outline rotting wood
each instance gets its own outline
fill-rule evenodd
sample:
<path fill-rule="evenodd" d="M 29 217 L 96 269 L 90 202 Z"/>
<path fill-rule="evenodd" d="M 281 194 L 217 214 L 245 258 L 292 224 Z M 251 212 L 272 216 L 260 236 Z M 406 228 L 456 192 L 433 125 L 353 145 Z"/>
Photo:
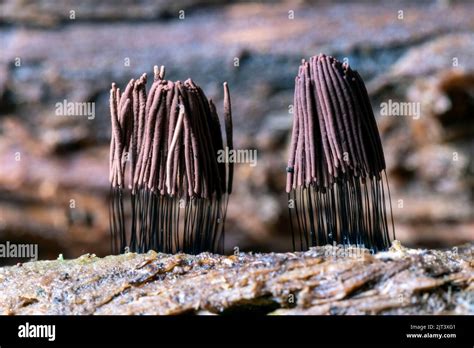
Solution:
<path fill-rule="evenodd" d="M 205 314 L 236 313 L 287 314 L 474 314 L 474 278 L 473 244 L 461 246 L 447 251 L 407 249 L 395 242 L 390 251 L 370 256 L 369 250 L 326 246 L 313 248 L 306 252 L 257 254 L 243 253 L 237 255 L 225 256 L 203 253 L 195 256 L 183 254 L 171 255 L 152 252 L 145 254 L 130 253 L 102 258 L 90 254 L 71 260 L 38 261 L 0 268 L 0 313 L 7 314 L 182 314 L 186 313 Z"/>

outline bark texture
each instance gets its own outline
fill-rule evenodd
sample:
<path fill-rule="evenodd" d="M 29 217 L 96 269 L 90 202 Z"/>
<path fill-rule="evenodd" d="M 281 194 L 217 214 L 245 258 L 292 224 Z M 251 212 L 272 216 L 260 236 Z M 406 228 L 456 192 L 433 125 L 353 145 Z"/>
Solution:
<path fill-rule="evenodd" d="M 146 254 L 130 253 L 102 258 L 87 254 L 73 260 L 38 261 L 0 268 L 0 313 L 13 315 L 18 314 L 185 314 L 259 313 L 264 314 L 474 314 L 473 258 L 474 244 L 461 246 L 448 251 L 408 249 L 395 242 L 389 252 L 371 255 L 368 250 L 337 247 L 316 247 L 306 252 L 257 254 L 245 253 L 229 256 L 216 255 L 205 253 L 196 256 L 183 254 L 171 255 L 150 252 Z"/>

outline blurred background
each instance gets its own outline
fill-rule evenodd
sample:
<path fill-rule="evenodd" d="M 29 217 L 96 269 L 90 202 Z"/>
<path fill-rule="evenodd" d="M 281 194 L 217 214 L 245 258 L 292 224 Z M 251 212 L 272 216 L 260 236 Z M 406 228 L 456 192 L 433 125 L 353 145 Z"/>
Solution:
<path fill-rule="evenodd" d="M 285 189 L 287 152 L 292 119 L 288 106 L 293 103 L 294 78 L 301 60 L 321 52 L 349 62 L 362 76 L 367 85 L 382 138 L 388 169 L 397 239 L 410 247 L 448 247 L 474 240 L 473 191 L 474 107 L 474 4 L 470 1 L 331 1 L 224 2 L 199 0 L 173 1 L 98 1 L 3 0 L 0 7 L 0 242 L 39 244 L 39 259 L 55 258 L 61 253 L 66 259 L 90 252 L 102 256 L 109 253 L 108 208 L 108 150 L 110 135 L 108 98 L 111 81 L 121 86 L 146 71 L 151 77 L 153 65 L 166 65 L 168 79 L 183 80 L 191 76 L 215 102 L 222 114 L 222 82 L 229 81 L 233 106 L 235 146 L 239 149 L 258 149 L 258 165 L 236 164 L 234 192 L 230 201 L 227 224 L 226 250 L 237 247 L 242 251 L 287 251 L 292 249 Z M 380 104 L 390 100 L 398 102 L 415 102 L 421 105 L 420 118 L 380 116 Z M 95 118 L 55 116 L 55 104 L 64 102 L 92 102 L 95 106 Z M 1 264 L 14 262 L 8 259 L 0 259 Z"/>

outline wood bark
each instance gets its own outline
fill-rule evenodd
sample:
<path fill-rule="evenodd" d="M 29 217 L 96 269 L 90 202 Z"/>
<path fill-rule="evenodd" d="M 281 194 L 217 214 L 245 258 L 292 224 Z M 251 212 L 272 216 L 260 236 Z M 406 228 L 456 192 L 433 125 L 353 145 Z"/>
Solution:
<path fill-rule="evenodd" d="M 61 315 L 82 314 L 220 314 L 225 313 L 298 314 L 474 314 L 473 257 L 474 243 L 444 251 L 434 250 L 408 249 L 395 242 L 390 251 L 373 255 L 366 249 L 335 247 L 330 246 L 313 248 L 306 252 L 255 254 L 249 253 L 227 256 L 204 253 L 196 256 L 183 254 L 171 255 L 150 252 L 146 254 L 130 253 L 102 258 L 88 254 L 72 260 L 37 261 L 0 268 L 0 314 L 57 314 Z"/>

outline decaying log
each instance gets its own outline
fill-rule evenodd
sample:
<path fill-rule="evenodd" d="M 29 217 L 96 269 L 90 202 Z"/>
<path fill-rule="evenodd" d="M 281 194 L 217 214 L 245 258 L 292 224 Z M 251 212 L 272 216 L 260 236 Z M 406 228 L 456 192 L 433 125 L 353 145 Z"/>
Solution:
<path fill-rule="evenodd" d="M 316 247 L 306 252 L 261 254 L 241 253 L 237 255 L 223 256 L 206 253 L 195 256 L 183 254 L 171 255 L 150 252 L 146 254 L 130 253 L 102 258 L 89 254 L 73 260 L 36 261 L 0 269 L 0 314 L 184 314 L 254 313 L 269 314 L 474 314 L 473 295 L 474 262 L 473 258 L 474 244 L 466 245 L 448 251 L 407 249 L 395 242 L 390 251 L 373 255 L 365 249 L 334 247 Z"/>

